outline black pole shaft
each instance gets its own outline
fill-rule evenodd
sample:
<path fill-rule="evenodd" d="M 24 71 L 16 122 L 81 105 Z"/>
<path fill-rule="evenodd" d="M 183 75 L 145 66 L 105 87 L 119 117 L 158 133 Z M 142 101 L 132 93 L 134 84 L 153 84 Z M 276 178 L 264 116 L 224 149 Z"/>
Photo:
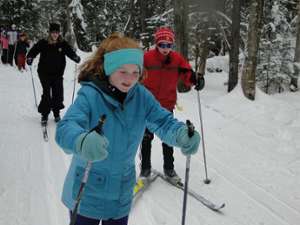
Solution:
<path fill-rule="evenodd" d="M 202 147 L 203 153 L 204 166 L 205 172 L 205 178 L 204 182 L 205 184 L 209 184 L 210 183 L 210 179 L 208 177 L 207 167 L 206 158 L 206 153 L 205 146 L 204 135 L 203 124 L 202 115 L 201 106 L 200 95 L 199 91 L 197 91 L 198 107 L 199 116 L 201 128 Z"/>
<path fill-rule="evenodd" d="M 186 211 L 187 201 L 188 187 L 189 179 L 190 163 L 191 156 L 187 156 L 186 161 L 186 167 L 185 176 L 184 193 L 183 203 L 182 216 L 182 220 L 181 224 L 184 225 L 185 225 Z"/>
<path fill-rule="evenodd" d="M 185 176 L 184 193 L 183 203 L 182 216 L 182 220 L 181 224 L 184 225 L 185 225 L 186 212 L 187 204 L 188 186 L 189 182 L 189 178 L 190 166 L 191 157 L 189 154 L 186 158 L 186 167 Z M 186 124 L 188 128 L 188 136 L 191 137 L 194 135 L 194 127 L 192 123 L 188 120 L 187 119 Z"/>
<path fill-rule="evenodd" d="M 30 68 L 31 77 L 32 81 L 33 90 L 35 105 L 37 109 L 38 107 L 37 102 L 36 91 L 33 77 L 32 66 L 28 67 Z"/>

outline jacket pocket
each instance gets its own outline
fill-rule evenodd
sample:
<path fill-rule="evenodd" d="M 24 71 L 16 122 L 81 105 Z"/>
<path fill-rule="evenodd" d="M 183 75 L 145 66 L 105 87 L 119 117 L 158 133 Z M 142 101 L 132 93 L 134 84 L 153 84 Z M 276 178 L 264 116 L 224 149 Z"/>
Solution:
<path fill-rule="evenodd" d="M 106 199 L 105 194 L 106 196 L 107 182 L 108 176 L 106 172 L 104 171 L 96 171 L 96 172 L 91 170 L 89 173 L 88 179 L 83 191 L 81 199 L 82 203 L 99 207 L 103 203 L 103 199 Z M 76 200 L 84 174 L 85 169 L 81 167 L 76 167 L 75 172 L 74 181 L 72 191 L 72 196 L 73 200 Z"/>

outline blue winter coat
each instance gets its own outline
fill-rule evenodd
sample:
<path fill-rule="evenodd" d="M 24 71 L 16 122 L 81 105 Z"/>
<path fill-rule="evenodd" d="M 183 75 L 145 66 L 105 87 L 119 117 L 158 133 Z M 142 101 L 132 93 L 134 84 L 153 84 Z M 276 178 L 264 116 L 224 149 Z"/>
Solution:
<path fill-rule="evenodd" d="M 129 91 L 123 104 L 117 101 L 102 91 L 93 82 L 81 82 L 82 86 L 78 93 L 76 100 L 70 107 L 57 127 L 56 134 L 56 140 L 65 152 L 74 154 L 72 160 L 70 167 L 65 180 L 62 198 L 63 203 L 71 210 L 74 206 L 74 199 L 76 198 L 87 162 L 80 157 L 75 151 L 75 142 L 77 137 L 84 132 L 88 131 L 97 125 L 99 118 L 106 113 L 106 120 L 103 127 L 103 132 L 109 141 L 108 156 L 105 160 L 93 163 L 90 171 L 88 180 L 84 190 L 79 209 L 79 214 L 88 217 L 96 219 L 107 219 L 111 218 L 116 219 L 123 217 L 129 214 L 133 196 L 133 189 L 136 181 L 135 166 L 135 157 L 146 127 L 157 135 L 164 142 L 170 145 L 176 145 L 176 131 L 184 124 L 173 118 L 172 114 L 160 106 L 151 93 L 144 88 L 141 84 L 137 84 Z"/>

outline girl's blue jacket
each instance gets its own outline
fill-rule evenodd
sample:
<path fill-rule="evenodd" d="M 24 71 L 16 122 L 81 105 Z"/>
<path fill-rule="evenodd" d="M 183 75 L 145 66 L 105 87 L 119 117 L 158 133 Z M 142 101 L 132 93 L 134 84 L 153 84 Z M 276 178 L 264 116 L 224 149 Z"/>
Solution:
<path fill-rule="evenodd" d="M 82 197 L 78 214 L 95 219 L 117 219 L 125 216 L 129 214 L 133 196 L 133 189 L 136 181 L 135 166 L 135 157 L 146 127 L 153 132 L 164 142 L 170 145 L 177 146 L 176 141 L 177 129 L 185 124 L 180 122 L 173 117 L 171 113 L 161 107 L 150 92 L 145 89 L 141 84 L 137 84 L 129 91 L 123 104 L 104 92 L 94 82 L 81 82 L 82 86 L 74 103 L 70 106 L 62 120 L 58 123 L 56 133 L 56 141 L 66 153 L 74 155 L 65 180 L 62 198 L 63 203 L 72 211 L 87 162 L 76 153 L 75 146 L 76 138 L 81 134 L 90 130 L 96 126 L 100 117 L 105 113 L 106 119 L 103 128 L 103 133 L 109 141 L 108 152 L 108 156 L 105 160 L 92 163 L 92 167 Z"/>

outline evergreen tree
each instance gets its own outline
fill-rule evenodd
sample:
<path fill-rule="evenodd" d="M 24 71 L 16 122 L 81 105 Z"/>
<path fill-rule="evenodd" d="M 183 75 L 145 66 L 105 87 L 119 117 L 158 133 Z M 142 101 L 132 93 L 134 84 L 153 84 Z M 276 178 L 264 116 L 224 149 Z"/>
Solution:
<path fill-rule="evenodd" d="M 261 42 L 257 75 L 258 86 L 268 93 L 280 92 L 286 89 L 288 86 L 290 79 L 291 70 L 293 61 L 292 51 L 292 37 L 291 28 L 288 22 L 287 16 L 289 15 L 288 11 L 284 4 L 282 4 L 282 0 L 268 0 L 265 4 L 265 15 L 264 28 Z"/>

